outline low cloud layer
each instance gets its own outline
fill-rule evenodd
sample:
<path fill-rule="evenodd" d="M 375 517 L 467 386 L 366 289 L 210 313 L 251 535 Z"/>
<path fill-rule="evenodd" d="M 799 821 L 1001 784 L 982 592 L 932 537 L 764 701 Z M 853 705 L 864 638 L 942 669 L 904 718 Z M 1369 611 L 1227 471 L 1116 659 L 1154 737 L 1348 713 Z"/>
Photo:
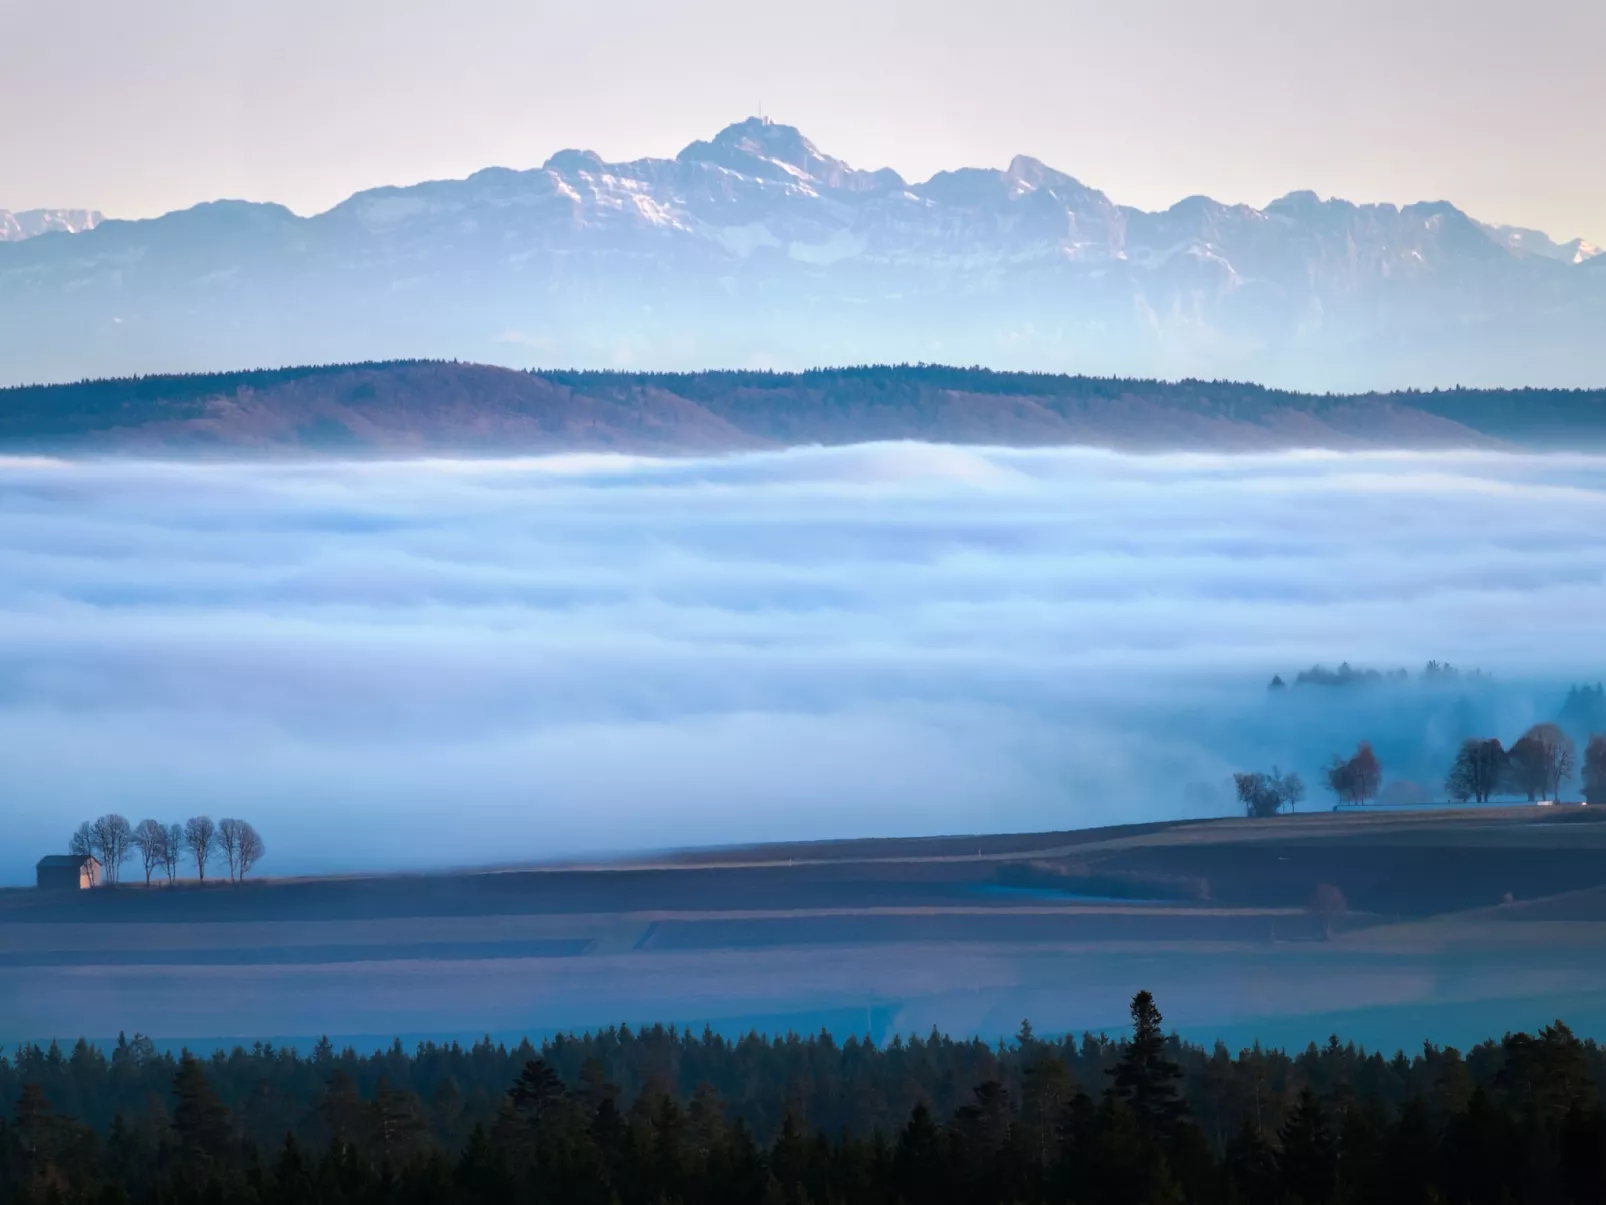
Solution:
<path fill-rule="evenodd" d="M 1060 827 L 1224 812 L 1231 770 L 1277 762 L 1307 771 L 1360 736 L 1376 740 L 1392 773 L 1426 780 L 1469 725 L 1505 736 L 1554 712 L 1566 683 L 1606 675 L 1606 460 L 1446 454 L 1125 457 L 1087 450 L 1000 451 L 876 444 L 702 461 L 613 458 L 242 465 L 0 459 L 0 882 L 27 882 L 37 856 L 62 848 L 76 821 L 109 809 L 170 819 L 202 811 L 251 817 L 270 842 L 264 873 L 522 861 L 591 852 L 764 839 Z M 1316 662 L 1417 667 L 1429 656 L 1493 672 L 1495 686 L 1336 693 L 1307 687 L 1271 707 L 1264 682 Z"/>

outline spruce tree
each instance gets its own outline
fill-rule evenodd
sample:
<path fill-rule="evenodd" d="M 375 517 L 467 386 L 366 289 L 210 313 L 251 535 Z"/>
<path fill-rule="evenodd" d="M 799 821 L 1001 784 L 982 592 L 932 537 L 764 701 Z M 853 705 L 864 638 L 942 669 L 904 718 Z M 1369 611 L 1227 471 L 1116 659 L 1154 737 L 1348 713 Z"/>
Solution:
<path fill-rule="evenodd" d="M 191 1162 L 205 1162 L 224 1157 L 232 1143 L 232 1128 L 228 1111 L 215 1094 L 199 1061 L 186 1052 L 180 1062 L 172 1088 L 175 1100 L 172 1128 L 184 1157 Z"/>
<path fill-rule="evenodd" d="M 1150 992 L 1142 990 L 1133 997 L 1130 1008 L 1133 1025 L 1133 1036 L 1126 1045 L 1117 1064 L 1107 1072 L 1112 1078 L 1111 1090 L 1133 1113 L 1146 1133 L 1152 1136 L 1167 1135 L 1188 1110 L 1180 1092 L 1181 1068 L 1166 1055 L 1166 1039 L 1162 1029 L 1163 1018 Z"/>

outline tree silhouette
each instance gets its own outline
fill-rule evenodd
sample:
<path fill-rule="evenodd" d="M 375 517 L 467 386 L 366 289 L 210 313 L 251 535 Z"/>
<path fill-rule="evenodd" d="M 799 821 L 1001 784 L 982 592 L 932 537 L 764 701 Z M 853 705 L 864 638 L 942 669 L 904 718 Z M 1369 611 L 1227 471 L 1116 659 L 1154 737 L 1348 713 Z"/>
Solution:
<path fill-rule="evenodd" d="M 1284 1182 L 1291 1199 L 1305 1205 L 1324 1205 L 1334 1198 L 1337 1175 L 1337 1142 L 1329 1119 L 1319 1100 L 1308 1086 L 1301 1090 L 1297 1103 L 1279 1135 L 1281 1151 L 1278 1160 Z"/>
<path fill-rule="evenodd" d="M 1233 777 L 1238 800 L 1243 805 L 1248 816 L 1256 818 L 1266 818 L 1277 814 L 1286 806 L 1292 811 L 1305 796 L 1305 786 L 1299 775 L 1291 772 L 1283 775 L 1275 765 L 1270 773 L 1259 772 L 1235 773 Z"/>
<path fill-rule="evenodd" d="M 190 853 L 197 869 L 198 878 L 204 882 L 206 875 L 206 868 L 212 857 L 217 837 L 217 829 L 213 820 L 205 816 L 193 817 L 185 822 L 183 839 L 185 847 Z"/>
<path fill-rule="evenodd" d="M 1179 1065 L 1167 1057 L 1165 1036 L 1161 1027 L 1163 1018 L 1150 992 L 1143 990 L 1135 994 L 1130 1004 L 1133 1032 L 1115 1066 L 1109 1070 L 1112 1094 L 1128 1106 L 1146 1132 L 1156 1135 L 1167 1134 L 1188 1110 L 1180 1091 L 1181 1071 Z"/>
<path fill-rule="evenodd" d="M 174 1107 L 172 1130 L 187 1161 L 202 1164 L 225 1157 L 231 1144 L 232 1134 L 228 1110 L 218 1099 L 199 1061 L 187 1052 L 181 1058 L 173 1083 Z"/>
<path fill-rule="evenodd" d="M 1469 738 L 1462 743 L 1446 780 L 1446 789 L 1451 798 L 1459 802 L 1487 803 L 1491 795 L 1499 791 L 1507 775 L 1507 754 L 1498 739 Z"/>
<path fill-rule="evenodd" d="M 1533 725 L 1511 748 L 1508 758 L 1512 785 L 1518 793 L 1525 794 L 1530 802 L 1540 799 L 1558 799 L 1561 787 L 1574 773 L 1576 753 L 1574 743 L 1559 726 L 1552 722 Z"/>
<path fill-rule="evenodd" d="M 80 856 L 94 856 L 101 865 L 103 881 L 110 885 L 118 882 L 121 867 L 133 845 L 134 831 L 125 817 L 115 813 L 109 813 L 92 822 L 85 821 L 74 831 L 69 844 L 70 853 Z"/>
<path fill-rule="evenodd" d="M 164 825 L 152 819 L 144 819 L 135 827 L 131 836 L 132 844 L 139 853 L 146 885 L 150 885 L 154 872 L 165 864 L 168 829 Z"/>
<path fill-rule="evenodd" d="M 242 882 L 249 872 L 265 854 L 265 845 L 261 837 L 250 823 L 242 821 L 237 853 L 238 877 Z"/>
<path fill-rule="evenodd" d="M 1341 801 L 1353 804 L 1362 804 L 1376 796 L 1381 783 L 1381 766 L 1369 742 L 1362 741 L 1358 744 L 1355 754 L 1347 760 L 1335 756 L 1325 771 L 1326 785 Z"/>
<path fill-rule="evenodd" d="M 163 849 L 163 868 L 170 884 L 176 880 L 178 867 L 184 851 L 184 826 L 175 823 L 167 826 Z"/>

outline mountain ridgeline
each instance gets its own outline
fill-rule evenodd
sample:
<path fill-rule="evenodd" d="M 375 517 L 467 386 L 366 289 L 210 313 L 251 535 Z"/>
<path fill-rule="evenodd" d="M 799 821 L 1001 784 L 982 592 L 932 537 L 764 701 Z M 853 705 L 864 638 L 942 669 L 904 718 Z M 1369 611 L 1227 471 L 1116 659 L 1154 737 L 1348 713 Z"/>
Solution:
<path fill-rule="evenodd" d="M 121 379 L 0 390 L 0 448 L 16 451 L 343 452 L 398 455 L 442 451 L 494 454 L 585 450 L 672 454 L 711 453 L 903 439 L 1011 446 L 1087 446 L 1144 451 L 1393 448 L 1606 448 L 1606 390 L 1458 390 L 1354 395 L 1306 395 L 1229 382 L 1131 380 L 1001 372 L 925 365 L 848 368 L 795 373 L 747 372 L 686 373 L 532 372 L 453 362 L 393 362 Z"/>
<path fill-rule="evenodd" d="M 1290 388 L 1347 391 L 1416 386 L 1606 386 L 1606 257 L 1584 241 L 1480 222 L 1449 203 L 1358 204 L 1295 191 L 1260 208 L 1191 196 L 1160 212 L 1139 211 L 1027 155 L 1000 169 L 962 168 L 910 183 L 891 170 L 857 171 L 788 126 L 749 118 L 668 158 L 609 163 L 589 151 L 565 150 L 529 171 L 493 167 L 465 178 L 367 190 L 311 218 L 273 204 L 215 201 L 146 221 L 90 221 L 90 215 L 19 214 L 0 238 L 0 384 L 167 371 L 212 371 L 240 364 L 346 362 L 420 356 L 524 367 L 543 364 L 664 369 L 931 361 L 1098 375 L 1250 378 Z"/>

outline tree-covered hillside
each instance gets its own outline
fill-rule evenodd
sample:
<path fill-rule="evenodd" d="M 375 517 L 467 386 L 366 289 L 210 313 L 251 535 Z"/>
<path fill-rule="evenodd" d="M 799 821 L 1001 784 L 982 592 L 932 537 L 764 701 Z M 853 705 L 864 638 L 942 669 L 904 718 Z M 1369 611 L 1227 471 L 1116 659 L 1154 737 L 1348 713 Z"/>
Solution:
<path fill-rule="evenodd" d="M 401 454 L 441 450 L 483 453 L 582 450 L 687 453 L 898 439 L 1021 446 L 1082 445 L 1141 450 L 1260 450 L 1297 447 L 1582 448 L 1606 446 L 1606 390 L 1461 390 L 1354 395 L 1305 395 L 1228 381 L 1164 381 L 998 372 L 933 365 L 852 367 L 796 373 L 744 372 L 687 373 L 525 372 L 456 362 L 402 361 L 105 380 L 0 390 L 0 446 L 13 450 L 362 451 Z"/>

